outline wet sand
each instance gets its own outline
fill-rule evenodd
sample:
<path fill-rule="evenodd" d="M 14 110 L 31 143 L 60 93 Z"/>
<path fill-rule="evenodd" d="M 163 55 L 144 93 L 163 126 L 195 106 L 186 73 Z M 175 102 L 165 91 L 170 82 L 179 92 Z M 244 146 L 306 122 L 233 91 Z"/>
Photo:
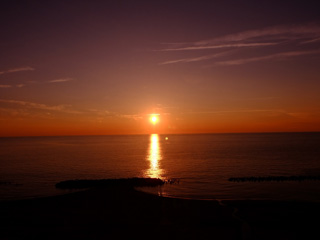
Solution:
<path fill-rule="evenodd" d="M 320 203 L 253 201 L 218 201 L 190 200 L 161 197 L 138 191 L 128 187 L 105 187 L 51 197 L 14 201 L 0 202 L 0 216 L 1 222 L 0 239 L 147 239 L 292 239 L 320 239 L 319 221 Z"/>

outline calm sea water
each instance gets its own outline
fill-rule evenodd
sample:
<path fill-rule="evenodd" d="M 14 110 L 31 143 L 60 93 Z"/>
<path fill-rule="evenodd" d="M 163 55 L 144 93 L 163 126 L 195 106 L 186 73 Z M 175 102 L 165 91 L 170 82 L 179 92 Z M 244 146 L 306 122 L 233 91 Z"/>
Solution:
<path fill-rule="evenodd" d="M 179 178 L 181 183 L 172 185 L 168 184 L 160 188 L 148 188 L 143 190 L 168 196 L 203 199 L 263 199 L 320 201 L 320 181 L 286 182 L 249 182 L 241 183 L 229 182 L 227 178 L 234 177 L 263 176 L 320 175 L 320 133 L 274 133 L 270 134 L 210 134 L 188 135 L 162 135 L 108 136 L 46 137 L 0 138 L 0 199 L 17 199 L 61 194 L 66 192 L 55 188 L 55 183 L 63 180 L 76 179 L 88 179 L 142 177 Z"/>

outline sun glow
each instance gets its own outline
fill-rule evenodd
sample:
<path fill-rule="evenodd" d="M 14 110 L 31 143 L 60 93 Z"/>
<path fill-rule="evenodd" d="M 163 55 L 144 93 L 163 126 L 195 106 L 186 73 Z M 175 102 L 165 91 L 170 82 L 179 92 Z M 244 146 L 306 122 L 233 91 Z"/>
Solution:
<path fill-rule="evenodd" d="M 156 114 L 152 114 L 154 115 L 151 115 L 150 119 L 151 123 L 156 124 L 159 120 L 157 115 Z"/>

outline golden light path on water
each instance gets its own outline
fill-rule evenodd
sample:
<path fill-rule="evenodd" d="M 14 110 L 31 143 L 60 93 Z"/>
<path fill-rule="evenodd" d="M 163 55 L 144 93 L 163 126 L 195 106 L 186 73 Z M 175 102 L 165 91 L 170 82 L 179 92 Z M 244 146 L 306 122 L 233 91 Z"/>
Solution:
<path fill-rule="evenodd" d="M 145 175 L 147 176 L 145 177 L 157 178 L 161 178 L 163 174 L 163 169 L 161 169 L 160 162 L 162 158 L 160 145 L 159 136 L 158 134 L 151 134 L 150 139 L 149 149 L 147 157 L 147 160 L 150 162 L 149 169 L 147 169 Z"/>

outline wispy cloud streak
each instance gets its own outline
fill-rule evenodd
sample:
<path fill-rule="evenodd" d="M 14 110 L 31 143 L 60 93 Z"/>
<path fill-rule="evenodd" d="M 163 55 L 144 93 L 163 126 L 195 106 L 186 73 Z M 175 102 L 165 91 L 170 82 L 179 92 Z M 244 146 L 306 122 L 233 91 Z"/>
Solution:
<path fill-rule="evenodd" d="M 228 66 L 233 65 L 240 65 L 248 63 L 261 61 L 268 60 L 279 60 L 288 58 L 292 57 L 296 57 L 306 55 L 319 54 L 320 52 L 320 50 L 313 50 L 311 51 L 300 51 L 286 52 L 269 55 L 258 57 L 248 58 L 240 59 L 225 61 L 216 62 L 215 64 L 218 65 Z"/>
<path fill-rule="evenodd" d="M 0 88 L 11 88 L 13 86 L 9 85 L 0 85 Z"/>
<path fill-rule="evenodd" d="M 143 118 L 141 115 L 135 114 L 118 114 L 117 116 L 121 118 L 125 118 L 135 120 L 135 121 L 140 120 Z"/>
<path fill-rule="evenodd" d="M 14 85 L 0 85 L 0 88 L 10 88 L 15 87 L 20 88 L 25 86 L 25 84 L 18 84 Z"/>
<path fill-rule="evenodd" d="M 303 116 L 304 113 L 298 112 L 290 112 L 285 110 L 279 109 L 246 109 L 248 110 L 242 109 L 239 110 L 232 110 L 218 111 L 214 111 L 194 112 L 186 112 L 183 114 L 214 114 L 218 115 L 233 114 L 237 114 L 241 113 L 246 114 L 267 114 L 268 116 L 272 116 L 283 115 L 295 118 L 298 117 Z"/>
<path fill-rule="evenodd" d="M 25 71 L 34 71 L 35 69 L 31 67 L 28 66 L 26 67 L 15 68 L 3 71 L 0 71 L 0 75 L 10 73 Z"/>
<path fill-rule="evenodd" d="M 277 43 L 273 43 L 269 42 L 271 43 L 242 43 L 230 44 L 212 45 L 194 46 L 183 47 L 179 48 L 170 48 L 159 50 L 162 51 L 178 51 L 195 50 L 200 50 L 213 49 L 232 48 L 252 47 L 258 47 L 265 46 L 269 46 L 279 44 Z"/>
<path fill-rule="evenodd" d="M 194 62 L 207 60 L 224 56 L 228 54 L 230 54 L 231 51 L 227 51 L 225 52 L 214 54 L 199 57 L 191 58 L 187 58 L 174 60 L 168 61 L 159 64 L 161 65 L 177 63 L 185 62 L 183 63 Z"/>
<path fill-rule="evenodd" d="M 305 44 L 319 42 L 320 41 L 320 37 L 318 38 L 316 38 L 302 42 L 302 44 Z"/>
<path fill-rule="evenodd" d="M 45 104 L 39 103 L 30 102 L 26 101 L 14 100 L 0 99 L 0 103 L 13 104 L 22 106 L 27 108 L 31 108 L 43 110 L 54 111 L 58 111 L 68 113 L 80 113 L 80 112 L 69 109 L 72 106 L 63 104 L 63 105 L 50 106 Z"/>
<path fill-rule="evenodd" d="M 143 116 L 140 114 L 127 114 L 115 112 L 112 112 L 107 110 L 89 109 L 90 115 L 97 115 L 99 120 L 100 121 L 101 121 L 106 118 L 112 117 L 113 118 L 123 118 L 137 121 L 143 119 Z"/>
<path fill-rule="evenodd" d="M 71 81 L 74 79 L 71 78 L 63 78 L 59 79 L 56 79 L 48 81 L 50 83 L 59 83 Z"/>
<path fill-rule="evenodd" d="M 205 40 L 188 43 L 181 43 L 171 44 L 172 47 L 167 47 L 157 51 L 170 52 L 174 52 L 179 51 L 188 53 L 192 51 L 203 50 L 207 52 L 222 49 L 239 49 L 239 52 L 245 53 L 251 50 L 252 48 L 260 50 L 253 53 L 259 56 L 248 58 L 241 58 L 229 57 L 229 60 L 220 61 L 213 64 L 210 66 L 219 65 L 236 65 L 272 59 L 283 59 L 305 55 L 314 54 L 319 54 L 319 46 L 317 45 L 320 41 L 320 25 L 312 24 L 306 24 L 308 25 L 284 26 L 277 26 L 260 29 L 250 30 Z M 182 59 L 170 60 L 160 63 L 160 65 L 181 63 L 198 62 L 221 57 L 224 55 L 206 54 L 206 55 L 195 57 L 186 57 Z M 266 49 L 273 54 L 267 55 L 262 55 L 265 53 Z M 281 46 L 282 51 L 286 49 L 286 52 L 279 52 L 280 48 L 276 46 Z"/>
<path fill-rule="evenodd" d="M 308 25 L 290 26 L 277 26 L 260 29 L 244 31 L 239 33 L 227 35 L 220 37 L 202 41 L 195 42 L 195 45 L 204 45 L 216 43 L 221 42 L 236 42 L 253 40 L 257 41 L 258 40 L 269 40 L 277 41 L 301 39 L 307 39 L 311 40 L 320 36 L 320 26 L 312 24 Z"/>

